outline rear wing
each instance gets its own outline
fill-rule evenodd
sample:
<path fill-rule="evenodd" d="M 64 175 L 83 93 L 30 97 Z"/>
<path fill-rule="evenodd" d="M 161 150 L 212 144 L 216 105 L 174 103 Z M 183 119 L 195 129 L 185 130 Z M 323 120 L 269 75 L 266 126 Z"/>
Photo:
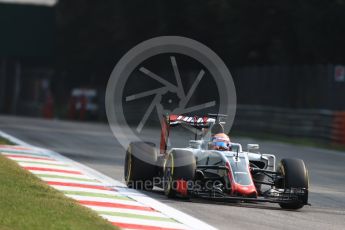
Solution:
<path fill-rule="evenodd" d="M 179 125 L 183 125 L 191 127 L 197 129 L 209 128 L 215 123 L 216 123 L 217 119 L 204 116 L 204 117 L 191 116 L 177 115 L 165 115 L 162 120 L 161 123 L 161 133 L 160 148 L 160 152 L 161 154 L 165 154 L 167 149 L 167 142 L 169 135 L 170 127 L 174 127 Z"/>
<path fill-rule="evenodd" d="M 171 127 L 173 127 L 179 125 L 186 125 L 197 129 L 208 128 L 217 121 L 216 120 L 215 118 L 210 118 L 205 116 L 203 117 L 192 116 L 174 115 L 167 115 L 169 116 L 165 116 L 166 123 Z"/>

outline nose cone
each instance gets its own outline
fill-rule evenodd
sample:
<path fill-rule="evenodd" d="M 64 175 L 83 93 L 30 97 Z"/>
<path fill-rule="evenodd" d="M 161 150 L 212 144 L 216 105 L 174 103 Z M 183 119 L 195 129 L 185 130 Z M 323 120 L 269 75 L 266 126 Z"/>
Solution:
<path fill-rule="evenodd" d="M 240 195 L 247 197 L 257 197 L 257 192 L 255 186 L 253 185 L 243 186 L 245 185 L 236 184 L 235 189 L 235 191 L 234 192 Z"/>

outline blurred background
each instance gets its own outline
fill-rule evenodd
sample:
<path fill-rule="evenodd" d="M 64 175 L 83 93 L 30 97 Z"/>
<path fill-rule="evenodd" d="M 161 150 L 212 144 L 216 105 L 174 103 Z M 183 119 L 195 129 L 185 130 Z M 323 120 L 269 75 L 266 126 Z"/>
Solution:
<path fill-rule="evenodd" d="M 225 62 L 232 74 L 237 92 L 238 108 L 232 132 L 239 134 L 277 135 L 287 138 L 301 138 L 329 143 L 345 144 L 345 0 L 269 0 L 265 1 L 251 0 L 205 0 L 201 1 L 173 0 L 105 0 L 99 1 L 87 0 L 0 0 L 0 114 L 39 117 L 47 119 L 62 119 L 106 122 L 104 94 L 110 74 L 119 59 L 134 46 L 143 41 L 157 36 L 170 35 L 184 36 L 197 40 L 214 50 Z M 182 70 L 186 72 L 191 71 L 187 65 Z"/>

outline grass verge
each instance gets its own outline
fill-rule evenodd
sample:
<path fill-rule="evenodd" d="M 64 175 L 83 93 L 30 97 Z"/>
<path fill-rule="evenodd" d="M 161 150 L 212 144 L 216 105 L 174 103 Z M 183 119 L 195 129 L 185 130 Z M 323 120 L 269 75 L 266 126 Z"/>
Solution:
<path fill-rule="evenodd" d="M 252 133 L 242 132 L 234 131 L 236 132 L 231 132 L 231 136 L 245 137 L 268 141 L 274 141 L 286 143 L 303 146 L 313 147 L 327 149 L 342 151 L 345 151 L 345 146 L 339 144 L 320 141 L 312 140 L 313 139 L 294 137 L 290 137 L 272 134 L 264 133 Z"/>
<path fill-rule="evenodd" d="M 14 162 L 0 155 L 0 230 L 59 230 L 63 229 L 74 230 L 97 229 L 112 230 L 116 228 L 93 212 L 87 208 L 79 205 L 73 200 L 66 197 L 61 193 L 45 184 L 27 171 L 21 168 Z"/>
<path fill-rule="evenodd" d="M 13 145 L 13 143 L 12 143 L 6 139 L 0 136 L 0 145 Z"/>

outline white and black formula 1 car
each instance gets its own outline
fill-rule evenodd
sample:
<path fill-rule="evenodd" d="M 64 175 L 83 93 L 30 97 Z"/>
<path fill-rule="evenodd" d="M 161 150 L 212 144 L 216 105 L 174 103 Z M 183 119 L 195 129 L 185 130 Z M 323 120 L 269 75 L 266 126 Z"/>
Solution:
<path fill-rule="evenodd" d="M 155 186 L 163 189 L 165 194 L 170 198 L 177 196 L 192 198 L 196 197 L 220 201 L 265 202 L 278 203 L 283 209 L 299 209 L 308 204 L 308 191 L 309 183 L 308 172 L 302 159 L 282 159 L 276 168 L 276 156 L 269 154 L 262 154 L 258 152 L 259 146 L 255 144 L 248 144 L 248 151 L 243 151 L 241 144 L 231 143 L 230 148 L 225 151 L 215 150 L 210 146 L 212 135 L 223 132 L 223 128 L 220 115 L 210 115 L 206 117 L 192 117 L 176 115 L 170 115 L 163 118 L 161 136 L 160 149 L 158 150 L 153 143 L 143 142 L 131 142 L 126 153 L 124 175 L 127 186 L 136 189 L 151 189 Z M 198 130 L 202 134 L 189 142 L 189 146 L 185 148 L 168 148 L 167 145 L 170 128 L 179 125 L 187 126 Z"/>

